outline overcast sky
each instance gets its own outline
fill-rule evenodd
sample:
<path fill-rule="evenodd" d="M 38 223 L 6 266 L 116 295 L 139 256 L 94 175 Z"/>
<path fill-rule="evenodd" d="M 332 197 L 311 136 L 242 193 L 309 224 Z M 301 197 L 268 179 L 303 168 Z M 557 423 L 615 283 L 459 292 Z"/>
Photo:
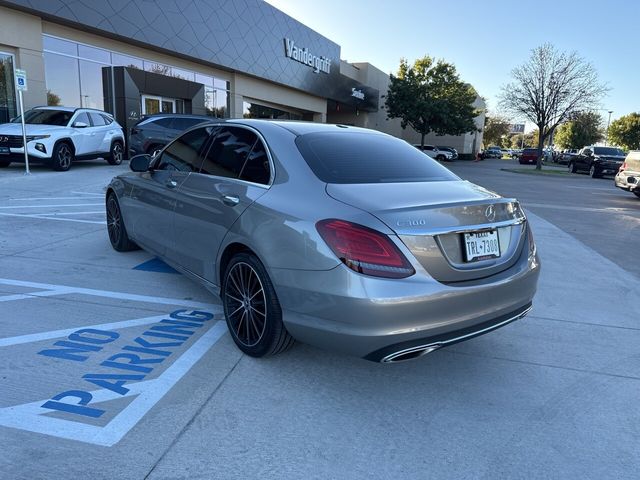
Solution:
<path fill-rule="evenodd" d="M 539 0 L 530 2 L 498 0 L 266 0 L 272 5 L 340 45 L 342 59 L 352 62 L 366 61 L 389 73 L 397 71 L 400 56 L 412 61 L 426 54 L 454 63 L 462 79 L 472 84 L 487 101 L 490 113 L 496 111 L 499 88 L 510 80 L 510 71 L 528 58 L 531 49 L 549 41 L 561 50 L 576 51 L 595 66 L 603 82 L 607 83 L 611 90 L 601 106 L 605 123 L 610 109 L 614 111 L 611 120 L 640 109 L 640 0 L 583 1 L 569 0 Z"/>

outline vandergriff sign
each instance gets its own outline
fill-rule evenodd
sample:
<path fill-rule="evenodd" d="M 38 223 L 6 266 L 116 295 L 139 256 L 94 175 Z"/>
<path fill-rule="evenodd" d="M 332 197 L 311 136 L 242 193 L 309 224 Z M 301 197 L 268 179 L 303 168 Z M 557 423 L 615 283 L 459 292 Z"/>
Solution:
<path fill-rule="evenodd" d="M 302 48 L 297 46 L 294 41 L 284 37 L 285 56 L 313 68 L 315 73 L 324 72 L 322 73 L 330 74 L 331 63 L 331 59 L 323 56 L 317 56 L 308 51 L 306 47 Z"/>

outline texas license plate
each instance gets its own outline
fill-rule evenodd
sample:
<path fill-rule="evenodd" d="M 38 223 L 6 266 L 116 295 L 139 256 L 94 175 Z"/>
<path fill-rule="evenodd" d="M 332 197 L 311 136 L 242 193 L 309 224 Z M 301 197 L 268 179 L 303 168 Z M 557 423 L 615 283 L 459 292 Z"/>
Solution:
<path fill-rule="evenodd" d="M 10 150 L 9 147 L 6 147 L 0 146 L 0 154 L 2 154 L 6 155 L 10 154 Z"/>
<path fill-rule="evenodd" d="M 470 262 L 483 260 L 500 257 L 500 248 L 497 230 L 490 230 L 490 231 L 467 233 L 464 234 L 464 238 L 466 257 L 466 261 Z"/>

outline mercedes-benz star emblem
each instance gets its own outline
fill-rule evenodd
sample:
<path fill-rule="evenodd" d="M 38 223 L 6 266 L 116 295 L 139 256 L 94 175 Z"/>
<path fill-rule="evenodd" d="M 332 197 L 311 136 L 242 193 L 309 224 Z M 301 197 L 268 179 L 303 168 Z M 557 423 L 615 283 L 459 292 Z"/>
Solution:
<path fill-rule="evenodd" d="M 493 222 L 495 220 L 496 214 L 494 205 L 490 205 L 486 208 L 485 212 L 485 216 L 489 222 Z"/>
<path fill-rule="evenodd" d="M 7 143 L 9 140 L 10 139 L 6 136 L 1 136 L 0 138 L 0 142 L 3 143 Z"/>

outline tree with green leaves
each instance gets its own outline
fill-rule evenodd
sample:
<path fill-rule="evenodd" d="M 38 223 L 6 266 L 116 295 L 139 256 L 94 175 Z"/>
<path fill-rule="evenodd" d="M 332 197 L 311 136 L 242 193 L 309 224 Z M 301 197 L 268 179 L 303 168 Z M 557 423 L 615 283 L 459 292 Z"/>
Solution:
<path fill-rule="evenodd" d="M 627 150 L 640 150 L 640 113 L 632 113 L 619 118 L 612 122 L 608 131 L 608 143 L 620 146 Z"/>
<path fill-rule="evenodd" d="M 607 90 L 606 86 L 599 82 L 597 73 L 594 67 L 575 52 L 567 53 L 559 51 L 552 45 L 548 43 L 532 50 L 531 55 L 528 61 L 512 70 L 513 81 L 501 88 L 501 107 L 516 118 L 526 118 L 535 124 L 539 129 L 537 170 L 541 170 L 544 142 L 555 130 L 559 125 L 571 119 L 576 113 L 593 109 Z"/>
<path fill-rule="evenodd" d="M 46 95 L 47 93 L 47 105 L 50 106 L 59 106 L 61 103 L 61 97 L 50 90 L 47 90 Z"/>
<path fill-rule="evenodd" d="M 510 131 L 510 125 L 509 121 L 499 116 L 485 116 L 485 120 L 483 136 L 483 144 L 487 147 L 494 145 L 503 146 L 503 144 L 507 138 Z"/>
<path fill-rule="evenodd" d="M 601 115 L 595 112 L 580 112 L 574 116 L 571 120 L 563 124 L 558 127 L 554 136 L 554 142 L 560 149 L 578 149 L 598 142 L 603 139 L 602 124 L 603 123 Z"/>
<path fill-rule="evenodd" d="M 421 135 L 421 145 L 424 146 L 424 137 L 431 132 L 441 135 L 458 135 L 478 130 L 473 120 L 479 113 L 473 105 L 477 97 L 476 91 L 468 84 L 460 80 L 454 65 L 426 56 L 410 65 L 406 59 L 401 59 L 397 75 L 390 74 L 390 83 L 385 102 L 388 119 L 400 117 L 402 129 L 409 126 Z"/>

